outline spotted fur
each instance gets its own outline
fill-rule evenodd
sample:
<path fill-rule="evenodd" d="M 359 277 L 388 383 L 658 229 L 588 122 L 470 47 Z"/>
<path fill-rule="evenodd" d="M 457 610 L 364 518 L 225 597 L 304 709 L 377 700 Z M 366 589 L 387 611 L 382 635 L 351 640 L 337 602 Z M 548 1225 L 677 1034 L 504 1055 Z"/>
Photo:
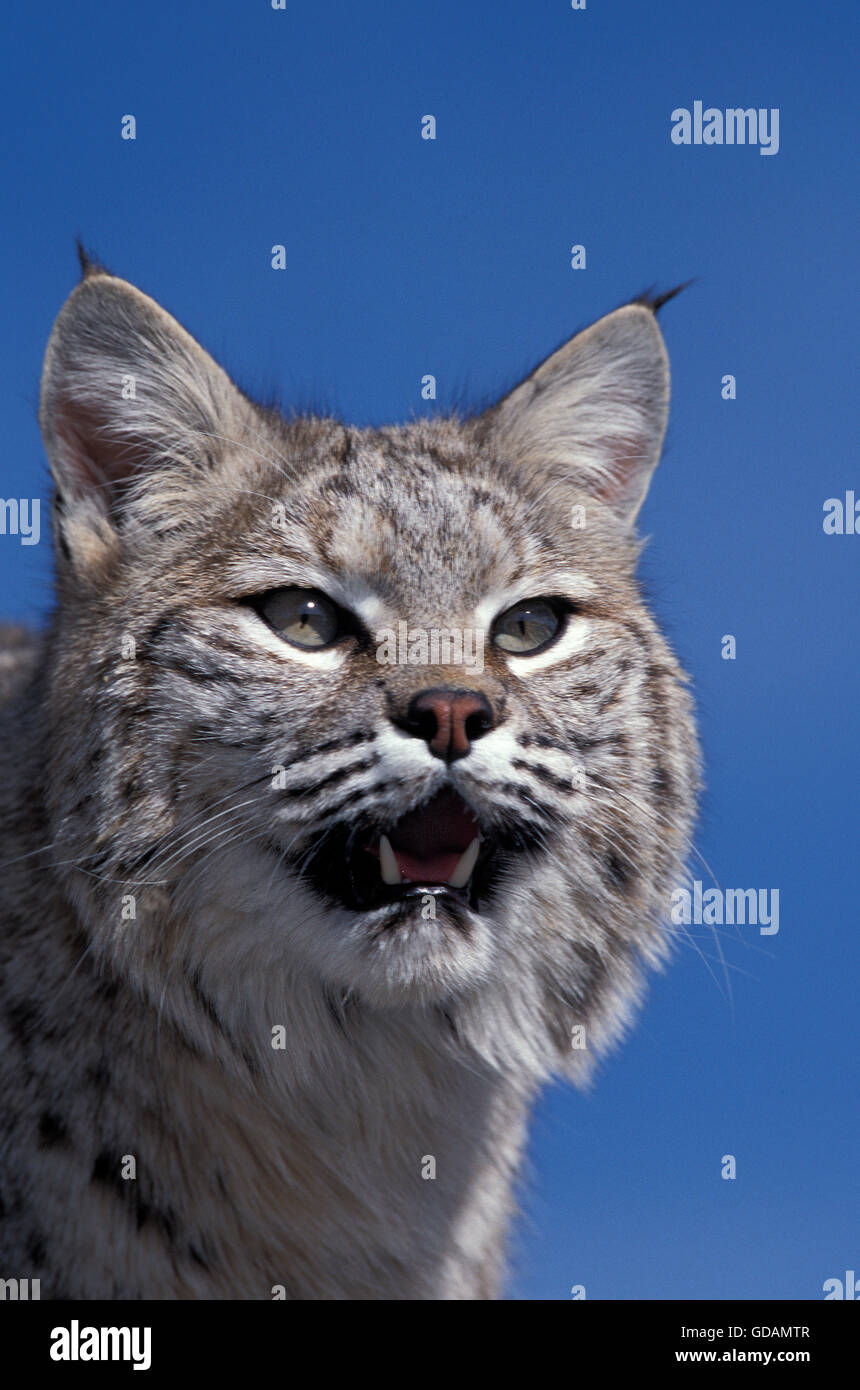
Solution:
<path fill-rule="evenodd" d="M 668 403 L 667 363 L 651 300 L 626 305 L 571 340 L 495 407 L 474 418 L 446 417 L 363 431 L 323 418 L 284 419 L 251 403 L 178 323 L 133 287 L 90 264 L 50 337 L 42 389 L 42 428 L 55 479 L 56 613 L 43 640 L 12 631 L 3 646 L 2 901 L 0 1275 L 40 1278 L 44 1296 L 91 1298 L 286 1298 L 479 1299 L 498 1297 L 529 1110 L 539 1087 L 555 1073 L 583 1082 L 595 1057 L 621 1035 L 640 996 L 643 971 L 667 954 L 666 906 L 687 852 L 699 772 L 693 717 L 684 678 L 637 587 L 634 519 L 661 447 Z M 492 897 L 478 908 L 445 905 L 428 921 L 413 901 L 356 912 L 327 899 L 303 872 L 317 845 L 359 824 L 388 825 L 447 785 L 458 789 L 490 836 L 513 823 L 528 828 L 528 846 L 504 855 Z M 323 589 L 370 632 L 388 625 L 490 628 L 495 615 L 518 598 L 558 595 L 570 606 L 567 632 L 543 657 L 511 656 L 487 643 L 483 672 L 380 665 L 373 641 L 350 638 L 328 653 L 296 653 L 245 600 L 285 584 Z M 402 725 L 416 691 L 453 683 L 488 699 L 494 727 L 448 766 Z M 276 1026 L 286 1029 L 286 1048 L 271 1046 Z M 570 1045 L 582 1024 L 587 1047 Z"/>

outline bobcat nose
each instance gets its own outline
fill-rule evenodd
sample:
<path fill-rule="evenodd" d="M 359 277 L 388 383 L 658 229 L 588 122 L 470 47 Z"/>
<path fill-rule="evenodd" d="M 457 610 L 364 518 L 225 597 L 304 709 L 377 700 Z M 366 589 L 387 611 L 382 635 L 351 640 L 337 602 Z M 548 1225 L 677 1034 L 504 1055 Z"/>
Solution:
<path fill-rule="evenodd" d="M 441 688 L 422 691 L 411 700 L 405 722 L 406 729 L 415 736 L 424 739 L 432 753 L 450 763 L 468 754 L 472 743 L 494 727 L 493 709 L 482 693 Z"/>

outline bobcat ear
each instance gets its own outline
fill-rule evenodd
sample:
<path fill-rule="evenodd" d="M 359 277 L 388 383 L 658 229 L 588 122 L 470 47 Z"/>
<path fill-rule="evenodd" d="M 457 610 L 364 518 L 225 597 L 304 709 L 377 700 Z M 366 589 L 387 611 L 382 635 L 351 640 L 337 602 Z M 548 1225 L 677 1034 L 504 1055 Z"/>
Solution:
<path fill-rule="evenodd" d="M 669 389 L 668 357 L 653 309 L 643 301 L 624 306 L 597 321 L 558 349 L 490 412 L 492 438 L 511 460 L 551 481 L 565 479 L 607 503 L 627 527 L 634 522 L 660 454 L 668 413 Z"/>
<path fill-rule="evenodd" d="M 181 522 L 181 505 L 221 453 L 223 437 L 236 438 L 237 420 L 252 409 L 227 375 L 170 315 L 129 283 L 96 270 L 87 273 L 60 312 L 47 347 L 41 387 L 40 422 L 45 445 L 66 518 L 78 507 L 104 535 L 106 521 L 112 529 L 130 503 L 140 516 L 162 532 Z"/>

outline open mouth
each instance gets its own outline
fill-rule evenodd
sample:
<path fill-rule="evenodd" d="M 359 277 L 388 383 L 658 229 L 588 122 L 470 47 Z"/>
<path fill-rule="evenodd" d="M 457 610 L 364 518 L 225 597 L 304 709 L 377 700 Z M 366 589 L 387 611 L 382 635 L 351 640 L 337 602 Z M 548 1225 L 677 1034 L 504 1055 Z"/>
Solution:
<path fill-rule="evenodd" d="M 386 886 L 406 889 L 420 887 L 466 890 L 476 866 L 481 846 L 480 826 L 473 813 L 454 791 L 446 791 L 406 815 L 376 841 L 365 846 L 366 851 L 378 859 L 381 879 Z"/>
<path fill-rule="evenodd" d="M 448 901 L 452 909 L 477 908 L 494 892 L 502 865 L 510 855 L 539 850 L 543 837 L 536 827 L 520 822 L 489 831 L 457 792 L 448 787 L 389 826 L 367 820 L 347 826 L 341 824 L 330 829 L 296 867 L 322 897 L 357 911 L 369 911 L 428 894 Z"/>

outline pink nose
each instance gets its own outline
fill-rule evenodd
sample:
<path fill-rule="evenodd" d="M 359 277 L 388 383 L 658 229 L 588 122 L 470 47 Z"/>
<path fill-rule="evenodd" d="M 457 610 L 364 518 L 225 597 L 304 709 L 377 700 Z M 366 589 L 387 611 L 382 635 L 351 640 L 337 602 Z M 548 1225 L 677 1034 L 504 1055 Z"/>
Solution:
<path fill-rule="evenodd" d="M 424 739 L 432 753 L 448 762 L 453 762 L 469 753 L 472 743 L 492 728 L 494 723 L 492 710 L 486 697 L 481 693 L 448 689 L 430 689 L 421 692 L 411 700 L 406 723 L 414 735 Z"/>

